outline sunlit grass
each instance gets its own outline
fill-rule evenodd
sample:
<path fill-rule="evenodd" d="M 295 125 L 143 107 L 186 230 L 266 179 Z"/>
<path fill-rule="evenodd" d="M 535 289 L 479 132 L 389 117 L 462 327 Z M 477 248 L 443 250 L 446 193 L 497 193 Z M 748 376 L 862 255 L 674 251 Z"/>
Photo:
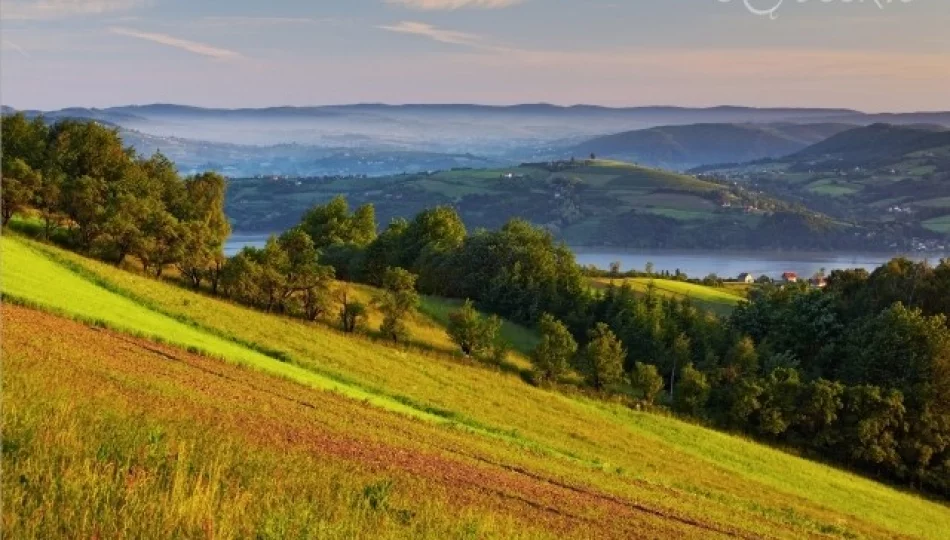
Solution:
<path fill-rule="evenodd" d="M 654 293 L 664 298 L 689 299 L 699 306 L 721 315 L 727 315 L 742 301 L 744 292 L 741 288 L 729 287 L 720 288 L 673 280 L 650 278 L 594 278 L 590 281 L 595 288 L 602 289 L 612 284 L 618 286 L 628 284 L 636 293 L 645 294 L 653 287 Z"/>
<path fill-rule="evenodd" d="M 42 255 L 21 241 L 5 237 L 0 240 L 3 262 L 2 273 L 4 294 L 17 300 L 46 308 L 93 323 L 145 336 L 211 355 L 297 381 L 315 388 L 337 391 L 409 414 L 421 414 L 417 410 L 333 380 L 228 340 L 150 309 L 128 298 L 101 288 Z"/>
<path fill-rule="evenodd" d="M 194 409 L 165 412 L 162 422 L 150 416 L 156 412 L 151 401 L 124 403 L 117 395 L 96 396 L 102 389 L 62 363 L 42 365 L 37 359 L 5 348 L 3 408 L 4 464 L 2 472 L 3 509 L 2 528 L 8 538 L 426 538 L 542 538 L 548 535 L 493 511 L 455 507 L 437 484 L 419 482 L 400 472 L 384 473 L 359 470 L 350 465 L 301 451 L 250 443 L 246 437 L 192 416 Z M 416 496 L 423 489 L 427 497 Z"/>
<path fill-rule="evenodd" d="M 383 407 L 394 401 L 470 428 L 458 434 L 459 447 L 491 453 L 497 461 L 579 485 L 591 485 L 617 497 L 735 527 L 759 535 L 794 537 L 814 534 L 888 536 L 896 532 L 940 539 L 950 515 L 946 508 L 872 481 L 737 438 L 656 414 L 638 413 L 621 406 L 578 395 L 568 395 L 529 386 L 517 375 L 460 360 L 442 352 L 395 348 L 368 339 L 344 335 L 325 326 L 269 315 L 47 247 L 34 247 L 80 266 L 110 288 L 123 291 L 135 300 L 104 290 L 47 259 L 18 241 L 4 240 L 4 277 L 15 276 L 3 284 L 5 294 L 27 295 L 35 284 L 25 274 L 44 273 L 40 283 L 56 283 L 59 293 L 41 293 L 42 300 L 57 309 L 92 310 L 65 298 L 64 290 L 83 289 L 84 298 L 79 304 L 96 303 L 94 313 L 117 312 L 135 307 L 148 313 L 135 315 L 135 328 L 115 323 L 117 328 L 174 334 L 181 327 L 252 350 L 265 350 L 291 362 L 287 364 L 380 396 Z M 451 302 L 426 300 L 422 310 L 436 321 L 452 307 Z M 431 424 L 440 433 L 449 428 Z"/>

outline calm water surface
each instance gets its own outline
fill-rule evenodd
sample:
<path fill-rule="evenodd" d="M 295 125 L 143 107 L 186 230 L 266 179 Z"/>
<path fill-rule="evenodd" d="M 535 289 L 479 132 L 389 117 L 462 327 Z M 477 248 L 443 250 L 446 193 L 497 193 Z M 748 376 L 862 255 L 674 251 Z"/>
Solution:
<path fill-rule="evenodd" d="M 678 269 L 692 277 L 703 277 L 713 273 L 723 277 L 735 277 L 742 273 L 750 273 L 756 276 L 765 275 L 776 278 L 787 272 L 793 272 L 808 278 L 823 269 L 827 272 L 837 269 L 860 268 L 872 270 L 896 256 L 903 255 L 916 260 L 929 260 L 935 263 L 949 254 L 932 254 L 797 252 L 686 251 L 668 250 L 613 250 L 598 248 L 575 248 L 578 264 L 592 265 L 605 269 L 614 261 L 620 262 L 623 270 L 644 270 L 648 263 L 652 263 L 656 271 L 666 270 L 673 272 Z M 264 234 L 234 234 L 225 245 L 225 253 L 230 257 L 246 246 L 262 247 L 269 236 Z"/>

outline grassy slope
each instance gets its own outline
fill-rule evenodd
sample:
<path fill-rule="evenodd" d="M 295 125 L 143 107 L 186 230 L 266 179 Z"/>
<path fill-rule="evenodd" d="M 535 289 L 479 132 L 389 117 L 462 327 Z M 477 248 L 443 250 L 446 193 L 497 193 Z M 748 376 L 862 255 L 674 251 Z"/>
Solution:
<path fill-rule="evenodd" d="M 689 520 L 723 532 L 736 528 L 751 533 L 793 537 L 823 533 L 887 536 L 896 532 L 938 538 L 950 516 L 946 508 L 842 472 L 682 422 L 576 396 L 571 397 L 529 387 L 515 376 L 456 361 L 437 353 L 425 355 L 388 348 L 363 339 L 346 337 L 324 328 L 259 313 L 57 251 L 56 256 L 72 260 L 113 289 L 126 291 L 123 319 L 144 321 L 144 334 L 164 333 L 169 329 L 167 320 L 188 321 L 187 326 L 219 339 L 231 337 L 233 347 L 255 343 L 257 349 L 275 352 L 294 366 L 375 396 L 376 404 L 385 409 L 395 402 L 413 410 L 408 413 L 434 421 L 413 422 L 382 412 L 373 412 L 407 428 L 425 426 L 421 439 L 450 438 L 454 450 L 525 473 L 542 485 L 567 484 L 605 495 L 642 510 L 629 518 L 627 533 L 667 526 L 666 536 Z M 4 238 L 4 290 L 79 315 L 103 316 L 117 305 L 82 306 L 67 302 L 63 282 L 78 287 L 69 271 L 51 263 L 44 293 L 23 283 L 21 265 L 37 263 L 22 259 L 31 252 L 19 241 Z M 609 511 L 586 524 L 588 531 L 614 522 Z M 356 426 L 339 428 L 353 436 L 366 435 Z M 658 513 L 666 516 L 659 525 L 646 516 Z M 156 310 L 174 317 L 156 317 Z M 354 458 L 360 467 L 365 460 Z"/>
<path fill-rule="evenodd" d="M 743 289 L 730 287 L 718 288 L 672 280 L 645 278 L 615 279 L 606 278 L 596 278 L 591 280 L 593 286 L 600 289 L 605 288 L 612 283 L 619 286 L 627 282 L 637 293 L 646 293 L 652 284 L 656 293 L 664 297 L 673 298 L 688 298 L 693 301 L 699 306 L 722 315 L 729 314 L 743 299 Z"/>

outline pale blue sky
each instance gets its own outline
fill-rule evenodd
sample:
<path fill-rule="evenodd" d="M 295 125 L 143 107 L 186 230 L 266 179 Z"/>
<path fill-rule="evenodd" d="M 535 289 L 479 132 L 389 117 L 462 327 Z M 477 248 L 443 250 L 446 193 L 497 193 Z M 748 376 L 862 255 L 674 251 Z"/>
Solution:
<path fill-rule="evenodd" d="M 2 0 L 2 58 L 0 82 L 3 103 L 20 108 L 50 108 L 167 102 L 226 107 L 335 104 L 360 102 L 512 104 L 528 102 L 705 106 L 721 104 L 768 106 L 826 106 L 898 111 L 950 109 L 950 3 L 946 0 L 808 0 L 476 0 Z M 773 17 L 752 14 L 749 8 L 774 11 Z"/>

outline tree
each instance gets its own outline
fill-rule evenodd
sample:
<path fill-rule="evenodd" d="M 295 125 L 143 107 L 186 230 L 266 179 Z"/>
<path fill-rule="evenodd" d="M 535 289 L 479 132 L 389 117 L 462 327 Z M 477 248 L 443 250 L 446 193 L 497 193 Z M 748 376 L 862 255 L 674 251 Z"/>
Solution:
<path fill-rule="evenodd" d="M 744 375 L 756 375 L 759 368 L 759 359 L 758 352 L 752 339 L 747 336 L 741 336 L 733 345 L 726 354 L 725 359 L 727 378 L 730 382 L 735 380 Z"/>
<path fill-rule="evenodd" d="M 408 341 L 410 334 L 406 321 L 414 315 L 419 303 L 419 297 L 415 287 L 417 276 L 402 268 L 387 268 L 383 280 L 383 293 L 375 300 L 384 316 L 380 329 L 381 333 L 394 342 L 403 342 Z"/>
<path fill-rule="evenodd" d="M 62 205 L 62 186 L 64 182 L 62 173 L 55 171 L 50 171 L 41 177 L 41 182 L 34 192 L 34 200 L 33 204 L 36 209 L 40 211 L 44 221 L 44 240 L 50 240 L 52 235 L 54 224 L 57 223 Z"/>
<path fill-rule="evenodd" d="M 376 237 L 377 231 L 377 226 L 375 214 L 375 207 L 371 204 L 364 204 L 355 211 L 350 221 L 349 242 L 361 247 L 369 245 Z"/>
<path fill-rule="evenodd" d="M 759 428 L 765 434 L 772 436 L 778 436 L 785 432 L 793 423 L 797 414 L 801 391 L 801 386 L 799 376 L 796 370 L 788 368 L 776 368 L 765 380 L 760 416 Z"/>
<path fill-rule="evenodd" d="M 245 304 L 257 305 L 261 296 L 259 276 L 262 270 L 256 260 L 256 248 L 246 247 L 235 256 L 229 258 L 222 268 L 220 280 L 223 293 L 227 296 Z"/>
<path fill-rule="evenodd" d="M 839 437 L 838 431 L 835 427 L 843 405 L 842 397 L 846 388 L 840 383 L 819 379 L 805 385 L 799 409 L 796 424 L 797 431 L 809 446 L 818 449 L 829 447 L 835 443 Z"/>
<path fill-rule="evenodd" d="M 691 344 L 690 340 L 686 334 L 681 332 L 674 339 L 669 349 L 666 354 L 670 373 L 670 380 L 669 389 L 671 398 L 673 397 L 675 384 L 675 376 L 680 366 L 684 366 L 690 362 L 692 357 Z"/>
<path fill-rule="evenodd" d="M 539 325 L 541 340 L 533 352 L 532 357 L 538 377 L 542 380 L 556 380 L 565 374 L 570 369 L 570 364 L 578 349 L 578 345 L 565 325 L 546 312 L 541 318 Z"/>
<path fill-rule="evenodd" d="M 599 390 L 603 390 L 612 385 L 620 382 L 623 377 L 623 362 L 627 354 L 619 340 L 605 323 L 598 323 L 589 334 L 589 341 L 585 347 L 582 356 L 582 370 L 585 374 L 589 384 Z"/>
<path fill-rule="evenodd" d="M 334 277 L 334 270 L 332 267 L 323 265 L 316 265 L 311 268 L 306 278 L 306 284 L 303 290 L 302 297 L 303 312 L 307 320 L 313 321 L 323 314 L 328 312 L 331 306 L 331 287 Z"/>
<path fill-rule="evenodd" d="M 348 285 L 345 284 L 337 290 L 337 298 L 340 305 L 339 316 L 342 330 L 346 333 L 353 333 L 360 329 L 365 322 L 368 312 L 364 304 L 353 298 Z"/>
<path fill-rule="evenodd" d="M 49 136 L 49 129 L 43 117 L 37 117 L 29 121 L 21 111 L 13 115 L 4 115 L 2 119 L 2 132 L 0 138 L 3 142 L 3 164 L 11 163 L 17 160 L 21 160 L 34 171 L 43 172 L 47 159 L 47 147 Z M 7 170 L 4 170 L 4 178 Z"/>
<path fill-rule="evenodd" d="M 210 232 L 206 224 L 196 221 L 191 221 L 182 224 L 182 242 L 183 246 L 181 258 L 177 261 L 177 265 L 182 276 L 189 281 L 194 288 L 198 289 L 210 270 L 215 261 L 217 254 L 214 249 L 213 242 L 209 240 Z"/>
<path fill-rule="evenodd" d="M 464 241 L 467 234 L 465 226 L 457 212 L 452 207 L 438 206 L 419 213 L 407 226 L 402 237 L 399 259 L 400 266 L 411 269 L 424 278 L 424 281 L 438 281 L 432 276 L 422 274 L 429 274 L 437 270 L 427 264 L 435 255 L 448 253 L 458 249 Z"/>
<path fill-rule="evenodd" d="M 351 215 L 348 203 L 342 195 L 336 197 L 326 204 L 314 206 L 304 214 L 300 226 L 312 239 L 316 248 L 321 249 L 329 246 L 350 244 L 362 247 L 368 245 L 376 237 L 375 209 L 371 204 L 364 205 Z"/>
<path fill-rule="evenodd" d="M 902 394 L 896 390 L 884 391 L 877 386 L 863 385 L 846 389 L 843 398 L 844 403 L 841 421 L 845 457 L 860 463 L 878 466 L 884 465 L 893 470 L 900 464 L 900 458 L 897 449 L 899 432 L 903 423 L 905 411 Z"/>
<path fill-rule="evenodd" d="M 40 174 L 32 169 L 24 160 L 17 158 L 11 161 L 3 160 L 2 183 L 2 209 L 2 225 L 7 225 L 14 213 L 24 210 L 33 203 L 37 189 L 41 186 L 42 179 Z"/>
<path fill-rule="evenodd" d="M 654 404 L 663 388 L 664 384 L 663 378 L 655 365 L 636 362 L 633 369 L 630 374 L 631 385 L 636 390 L 640 392 L 644 401 L 650 404 Z"/>
<path fill-rule="evenodd" d="M 409 222 L 401 218 L 396 218 L 389 225 L 366 249 L 363 262 L 363 277 L 367 283 L 378 287 L 382 286 L 384 277 L 388 268 L 399 266 L 404 240 L 404 236 L 409 226 Z"/>
<path fill-rule="evenodd" d="M 705 375 L 701 372 L 694 368 L 692 364 L 687 364 L 681 371 L 680 381 L 677 387 L 677 391 L 674 397 L 674 407 L 677 411 L 695 416 L 699 416 L 708 400 L 711 388 Z"/>
<path fill-rule="evenodd" d="M 157 278 L 162 276 L 165 267 L 178 261 L 184 250 L 181 240 L 183 231 L 180 222 L 164 208 L 151 208 L 142 225 L 144 236 L 134 253 L 141 260 L 146 271 L 151 270 Z"/>
<path fill-rule="evenodd" d="M 313 321 L 330 309 L 331 299 L 331 288 L 334 276 L 334 267 L 319 264 L 317 251 L 311 238 L 298 227 L 286 232 L 278 238 L 278 244 L 286 255 L 282 272 L 284 276 L 284 289 L 281 294 L 282 302 L 286 303 L 292 299 L 301 305 L 303 316 L 308 320 Z"/>
<path fill-rule="evenodd" d="M 484 317 L 475 309 L 471 300 L 466 300 L 461 308 L 450 313 L 447 329 L 448 334 L 466 356 L 485 358 L 491 355 L 493 347 L 502 324 L 500 319 L 496 316 Z"/>
<path fill-rule="evenodd" d="M 76 226 L 75 239 L 81 247 L 88 248 L 98 235 L 103 216 L 106 214 L 106 195 L 107 185 L 103 179 L 89 176 L 67 179 L 63 191 L 63 203 L 65 212 Z"/>
<path fill-rule="evenodd" d="M 855 328 L 849 334 L 845 357 L 841 367 L 841 376 L 843 381 L 852 385 L 865 384 L 901 389 L 908 402 L 919 408 L 925 401 L 933 404 L 943 413 L 950 414 L 950 330 L 945 316 L 926 317 L 919 309 L 908 309 L 898 302 Z"/>
<path fill-rule="evenodd" d="M 148 201 L 126 194 L 122 194 L 117 197 L 116 204 L 111 208 L 102 227 L 101 234 L 97 240 L 98 251 L 107 259 L 111 260 L 118 266 L 122 264 L 127 256 L 141 249 L 145 234 L 142 229 L 149 211 Z"/>
<path fill-rule="evenodd" d="M 727 384 L 724 388 L 717 388 L 716 393 L 725 393 L 725 408 L 724 412 L 726 422 L 729 426 L 742 429 L 748 429 L 750 423 L 754 421 L 752 417 L 762 409 L 762 396 L 765 391 L 761 380 L 753 376 L 743 377 L 731 384 Z"/>

